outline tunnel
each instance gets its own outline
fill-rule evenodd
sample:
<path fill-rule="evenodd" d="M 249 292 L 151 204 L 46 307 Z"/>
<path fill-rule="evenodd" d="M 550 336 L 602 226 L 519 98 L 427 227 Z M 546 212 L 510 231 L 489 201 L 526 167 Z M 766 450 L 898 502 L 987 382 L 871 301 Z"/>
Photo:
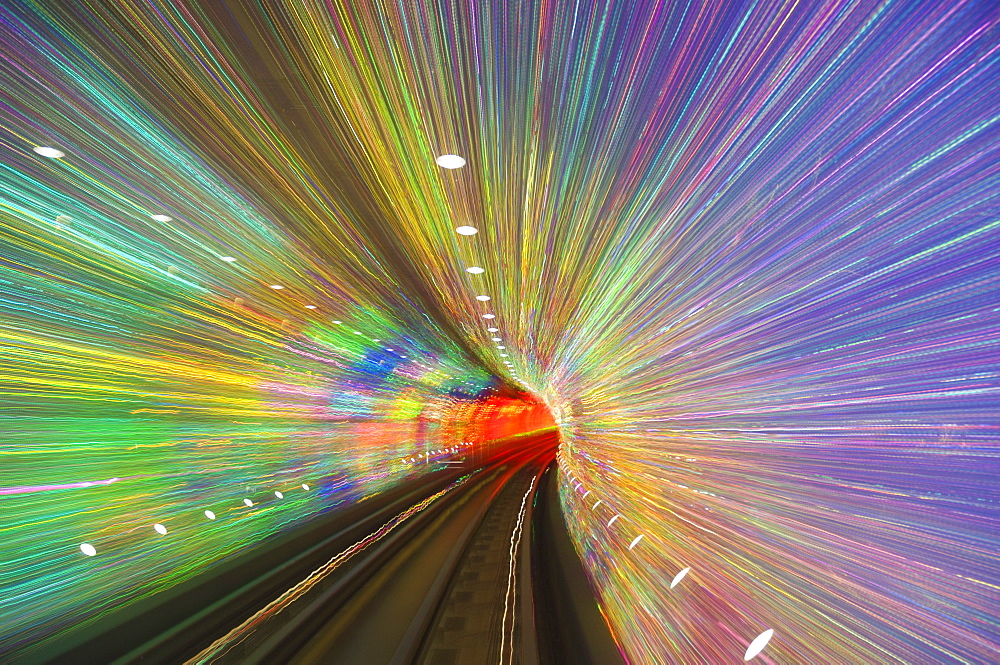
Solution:
<path fill-rule="evenodd" d="M 0 20 L 0 663 L 287 663 L 469 665 L 915 665 L 1000 663 L 1000 10 L 984 0 L 3 0 Z"/>

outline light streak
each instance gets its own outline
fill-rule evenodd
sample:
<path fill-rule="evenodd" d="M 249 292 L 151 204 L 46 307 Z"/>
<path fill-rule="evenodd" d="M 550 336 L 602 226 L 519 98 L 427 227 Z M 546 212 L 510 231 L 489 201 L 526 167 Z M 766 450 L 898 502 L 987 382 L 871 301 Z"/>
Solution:
<path fill-rule="evenodd" d="M 514 636 L 516 621 L 514 614 L 516 607 L 517 554 L 523 533 L 524 521 L 528 506 L 528 499 L 532 493 L 538 476 L 533 476 L 529 487 L 523 496 L 522 501 L 510 540 L 508 582 L 504 602 L 504 609 L 501 627 L 501 644 L 499 660 L 500 665 L 513 663 L 515 652 Z M 510 616 L 510 631 L 507 631 L 508 616 Z"/>

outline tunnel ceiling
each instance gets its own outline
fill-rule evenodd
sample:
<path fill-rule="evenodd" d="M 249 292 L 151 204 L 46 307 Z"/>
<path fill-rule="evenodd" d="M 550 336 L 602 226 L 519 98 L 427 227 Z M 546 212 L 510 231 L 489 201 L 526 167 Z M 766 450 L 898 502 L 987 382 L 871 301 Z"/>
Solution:
<path fill-rule="evenodd" d="M 768 629 L 767 662 L 986 662 L 997 659 L 997 454 L 998 68 L 997 9 L 987 2 L 421 2 L 8 2 L 0 11 L 1 282 L 6 347 L 0 354 L 13 424 L 3 452 L 21 467 L 5 485 L 39 516 L 18 522 L 37 553 L 56 541 L 41 517 L 56 509 L 37 489 L 95 480 L 119 487 L 124 462 L 75 445 L 150 446 L 169 438 L 180 461 L 225 427 L 259 425 L 258 438 L 313 417 L 402 422 L 460 399 L 538 395 L 560 423 L 562 498 L 573 536 L 616 637 L 632 662 L 734 663 Z M 413 453 L 384 428 L 367 463 Z M 278 473 L 289 456 L 260 448 L 260 459 Z M 308 454 L 319 460 L 326 439 L 313 432 Z M 438 166 L 441 155 L 461 155 L 461 168 Z M 130 506 L 136 494 L 122 489 L 113 505 Z M 213 485 L 184 488 L 200 497 Z"/>

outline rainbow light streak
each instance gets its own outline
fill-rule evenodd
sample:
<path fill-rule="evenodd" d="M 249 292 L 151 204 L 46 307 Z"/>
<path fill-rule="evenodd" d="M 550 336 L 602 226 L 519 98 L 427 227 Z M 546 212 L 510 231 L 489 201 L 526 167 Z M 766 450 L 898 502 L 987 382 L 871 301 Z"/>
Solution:
<path fill-rule="evenodd" d="M 95 481 L 88 481 L 55 485 L 24 486 L 16 487 L 0 487 L 0 495 L 4 495 L 23 494 L 56 490 L 84 488 L 110 484 L 122 480 L 119 478 L 112 478 L 107 480 Z"/>
<path fill-rule="evenodd" d="M 0 6 L 0 394 L 3 401 L 0 470 L 4 488 L 53 488 L 0 496 L 0 652 L 29 657 L 39 643 L 95 624 L 111 610 L 154 594 L 311 518 L 422 475 L 442 452 L 543 427 L 547 415 L 515 386 L 544 400 L 561 426 L 560 491 L 569 526 L 612 630 L 631 663 L 734 663 L 751 656 L 764 663 L 986 663 L 1000 661 L 1000 332 L 1000 38 L 997 3 L 980 0 L 791 1 L 473 0 L 451 3 L 345 0 L 254 3 L 145 0 L 80 4 L 16 0 Z M 440 168 L 434 158 L 451 153 L 467 160 L 462 168 Z M 118 480 L 83 488 L 81 478 Z"/>

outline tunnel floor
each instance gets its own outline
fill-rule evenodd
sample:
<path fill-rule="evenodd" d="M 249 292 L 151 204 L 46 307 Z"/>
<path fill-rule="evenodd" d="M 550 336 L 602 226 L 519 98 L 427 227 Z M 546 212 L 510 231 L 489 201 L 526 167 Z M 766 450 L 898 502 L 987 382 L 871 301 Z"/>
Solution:
<path fill-rule="evenodd" d="M 417 490 L 399 489 L 350 508 L 341 517 L 315 529 L 313 534 L 281 542 L 220 574 L 206 575 L 169 602 L 107 621 L 105 630 L 44 659 L 56 663 L 270 663 L 366 665 L 437 665 L 587 663 L 610 665 L 624 662 L 604 620 L 562 521 L 552 472 L 558 435 L 552 430 L 524 437 L 463 469 L 449 469 Z"/>

